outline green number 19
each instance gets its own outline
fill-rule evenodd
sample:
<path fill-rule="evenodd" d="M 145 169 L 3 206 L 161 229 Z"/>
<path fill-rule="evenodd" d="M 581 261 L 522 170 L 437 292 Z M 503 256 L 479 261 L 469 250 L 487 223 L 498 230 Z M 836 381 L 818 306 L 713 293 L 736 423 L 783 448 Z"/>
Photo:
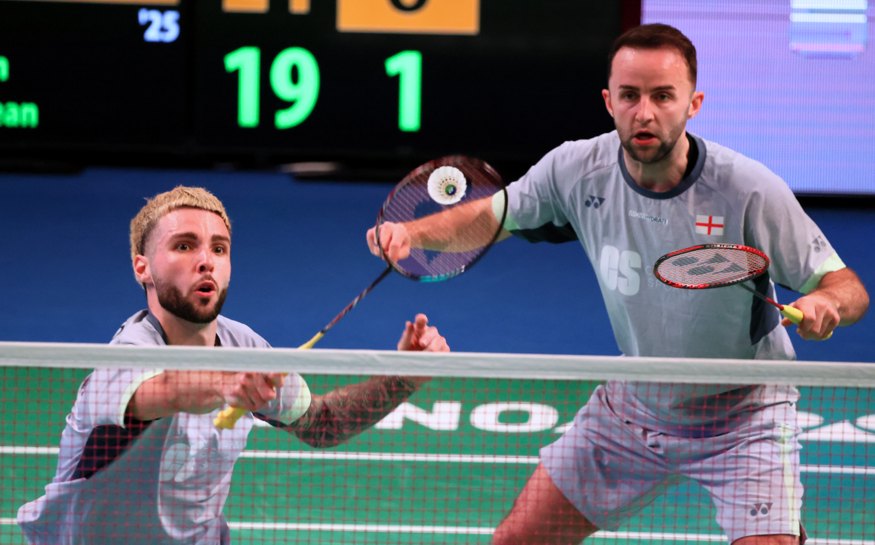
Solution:
<path fill-rule="evenodd" d="M 291 103 L 290 107 L 276 112 L 274 122 L 277 129 L 286 129 L 299 125 L 310 115 L 318 98 L 320 83 L 320 75 L 317 61 L 310 52 L 303 48 L 293 47 L 281 51 L 271 64 L 270 75 L 271 88 L 277 97 Z M 238 71 L 238 126 L 245 128 L 258 127 L 260 120 L 260 49 L 256 47 L 242 47 L 224 56 L 224 60 L 226 72 Z M 297 78 L 294 77 L 297 69 Z"/>

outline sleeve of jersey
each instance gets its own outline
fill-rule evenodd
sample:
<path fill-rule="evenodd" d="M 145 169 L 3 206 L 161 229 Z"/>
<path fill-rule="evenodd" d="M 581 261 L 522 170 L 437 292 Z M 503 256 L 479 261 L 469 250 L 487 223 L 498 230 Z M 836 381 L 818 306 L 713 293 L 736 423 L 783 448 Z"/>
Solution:
<path fill-rule="evenodd" d="M 745 228 L 749 244 L 765 252 L 771 259 L 769 273 L 776 282 L 800 293 L 807 293 L 815 289 L 825 274 L 844 268 L 844 264 L 821 230 L 802 208 L 795 196 L 784 181 L 763 166 L 756 182 L 757 191 L 751 194 Z"/>
<path fill-rule="evenodd" d="M 567 144 L 563 144 L 546 155 L 527 172 L 524 176 L 507 187 L 507 211 L 503 228 L 517 236 L 533 242 L 565 242 L 578 239 L 571 227 L 562 207 L 563 203 L 556 182 L 563 179 L 562 166 Z M 492 207 L 496 217 L 500 222 L 504 201 L 504 193 L 500 192 L 493 197 Z"/>
<path fill-rule="evenodd" d="M 270 402 L 265 408 L 254 415 L 274 425 L 290 425 L 302 416 L 310 406 L 312 397 L 306 381 L 299 374 L 291 373 L 285 377 L 285 381 L 276 398 Z"/>
<path fill-rule="evenodd" d="M 140 385 L 163 371 L 156 369 L 95 369 L 81 384 L 78 394 L 75 409 L 70 415 L 71 423 L 79 429 L 92 429 L 98 426 L 107 425 L 125 426 L 125 415 L 129 402 Z"/>

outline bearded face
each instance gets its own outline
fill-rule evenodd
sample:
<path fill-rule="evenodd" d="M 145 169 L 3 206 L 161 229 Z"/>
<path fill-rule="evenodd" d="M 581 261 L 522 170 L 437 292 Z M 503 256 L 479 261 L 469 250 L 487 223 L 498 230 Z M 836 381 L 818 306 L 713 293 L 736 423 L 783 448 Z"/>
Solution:
<path fill-rule="evenodd" d="M 146 244 L 146 256 L 139 256 L 135 259 L 134 268 L 139 280 L 146 286 L 151 308 L 159 307 L 173 316 L 194 324 L 208 324 L 216 320 L 221 311 L 226 297 L 231 275 L 229 230 L 220 216 L 211 212 L 194 208 L 179 208 L 164 215 L 156 225 Z"/>
<path fill-rule="evenodd" d="M 204 324 L 209 323 L 217 318 L 221 311 L 227 295 L 227 288 L 220 290 L 215 298 L 211 297 L 204 297 L 196 290 L 191 290 L 186 295 L 176 286 L 156 281 L 155 286 L 159 303 L 166 310 L 179 318 L 193 323 Z"/>

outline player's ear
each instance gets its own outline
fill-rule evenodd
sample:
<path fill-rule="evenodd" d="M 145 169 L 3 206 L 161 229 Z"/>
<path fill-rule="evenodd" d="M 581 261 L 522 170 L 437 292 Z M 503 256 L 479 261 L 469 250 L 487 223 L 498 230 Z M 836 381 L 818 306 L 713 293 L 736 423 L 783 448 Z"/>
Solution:
<path fill-rule="evenodd" d="M 611 102 L 610 93 L 608 89 L 602 89 L 602 96 L 605 103 L 605 106 L 608 112 L 611 117 L 615 117 L 614 116 L 613 110 Z"/>
<path fill-rule="evenodd" d="M 704 93 L 699 91 L 694 91 L 690 105 L 688 111 L 688 119 L 692 119 L 698 114 L 701 109 L 704 98 Z"/>
<path fill-rule="evenodd" d="M 135 277 L 138 282 L 142 285 L 153 282 L 151 280 L 151 275 L 148 258 L 142 255 L 138 254 L 133 259 L 132 263 Z"/>

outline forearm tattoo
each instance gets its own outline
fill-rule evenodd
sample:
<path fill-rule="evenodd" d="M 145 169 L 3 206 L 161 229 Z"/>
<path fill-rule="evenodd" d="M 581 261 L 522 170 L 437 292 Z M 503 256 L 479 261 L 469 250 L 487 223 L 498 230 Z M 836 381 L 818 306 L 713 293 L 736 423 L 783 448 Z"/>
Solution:
<path fill-rule="evenodd" d="M 329 447 L 338 445 L 372 426 L 391 412 L 410 396 L 418 388 L 414 383 L 402 377 L 390 376 L 386 377 L 373 377 L 362 383 L 342 387 L 322 396 L 314 396 L 310 407 L 302 417 L 286 428 L 292 432 L 304 442 L 315 447 Z"/>

